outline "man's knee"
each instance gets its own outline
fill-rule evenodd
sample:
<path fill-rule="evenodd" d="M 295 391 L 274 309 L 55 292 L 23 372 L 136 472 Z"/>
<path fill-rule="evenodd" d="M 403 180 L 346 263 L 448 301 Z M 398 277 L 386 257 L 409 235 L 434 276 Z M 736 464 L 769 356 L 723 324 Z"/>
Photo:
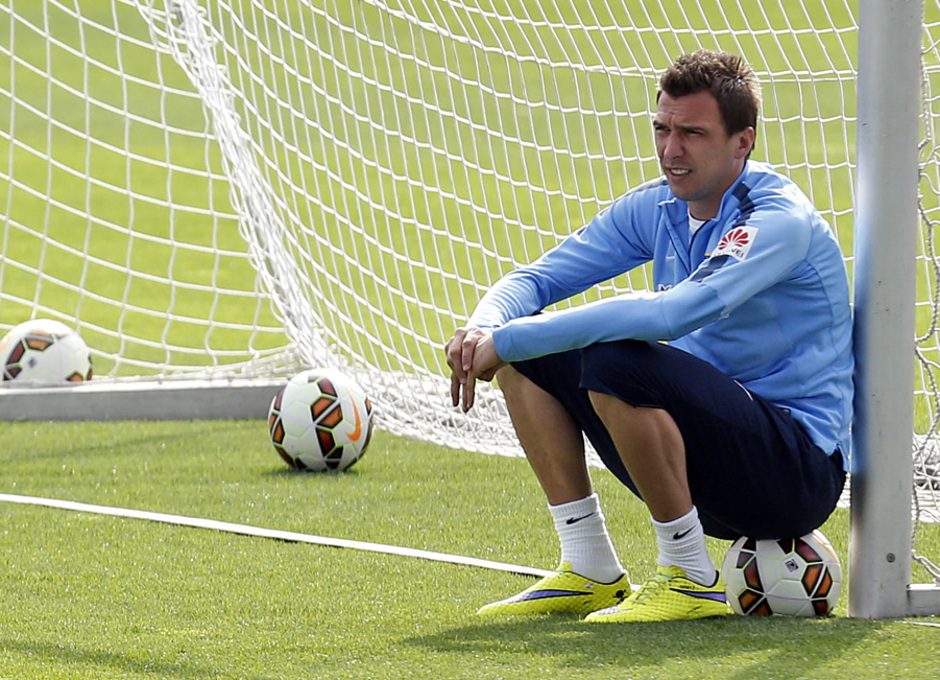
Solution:
<path fill-rule="evenodd" d="M 510 365 L 506 365 L 497 372 L 495 378 L 511 411 L 517 410 L 515 405 L 532 404 L 533 400 L 544 399 L 550 396 L 528 377 Z"/>
<path fill-rule="evenodd" d="M 498 370 L 495 376 L 495 379 L 503 392 L 508 395 L 515 392 L 520 389 L 525 382 L 530 382 L 527 378 L 514 368 L 511 364 L 507 364 Z"/>

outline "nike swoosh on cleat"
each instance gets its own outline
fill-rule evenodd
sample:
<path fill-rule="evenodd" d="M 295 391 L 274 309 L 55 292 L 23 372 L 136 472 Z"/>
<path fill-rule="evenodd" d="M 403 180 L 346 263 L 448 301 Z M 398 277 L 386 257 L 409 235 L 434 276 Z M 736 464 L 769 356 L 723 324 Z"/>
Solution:
<path fill-rule="evenodd" d="M 592 512 L 582 516 L 577 517 L 573 517 L 566 520 L 566 524 L 571 525 L 593 516 L 596 513 Z"/>
<path fill-rule="evenodd" d="M 590 592 L 580 591 L 554 590 L 540 590 L 535 592 L 521 594 L 517 597 L 512 599 L 513 602 L 519 602 L 558 597 L 581 596 L 588 596 L 594 594 Z"/>
<path fill-rule="evenodd" d="M 704 592 L 675 588 L 671 588 L 672 591 L 682 594 L 701 599 L 707 599 L 719 602 L 726 602 L 727 600 L 724 593 L 710 591 L 708 592 Z"/>

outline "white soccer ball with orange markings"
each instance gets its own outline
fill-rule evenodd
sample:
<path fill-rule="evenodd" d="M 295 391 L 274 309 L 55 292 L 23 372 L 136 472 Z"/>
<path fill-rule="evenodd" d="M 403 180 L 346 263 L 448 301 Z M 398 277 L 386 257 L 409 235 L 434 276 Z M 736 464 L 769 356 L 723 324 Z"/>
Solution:
<path fill-rule="evenodd" d="M 58 321 L 47 319 L 37 319 L 24 322 L 14 327 L 0 339 L 0 366 L 3 381 L 15 381 L 17 385 L 30 386 L 51 386 L 82 382 L 92 379 L 92 363 L 89 348 L 80 335 L 68 325 Z"/>
<path fill-rule="evenodd" d="M 842 584 L 842 568 L 837 556 L 829 540 L 817 530 L 803 537 L 777 540 L 741 538 L 734 542 L 726 555 L 721 568 L 721 574 L 726 586 L 729 601 L 737 614 L 754 615 L 826 616 L 831 614 L 839 600 Z"/>
<path fill-rule="evenodd" d="M 294 469 L 308 471 L 345 470 L 358 461 L 366 451 L 373 432 L 373 409 L 371 401 L 356 381 L 338 370 L 311 369 L 302 372 L 289 380 L 273 399 L 269 411 L 268 425 L 271 440 L 277 453 Z"/>

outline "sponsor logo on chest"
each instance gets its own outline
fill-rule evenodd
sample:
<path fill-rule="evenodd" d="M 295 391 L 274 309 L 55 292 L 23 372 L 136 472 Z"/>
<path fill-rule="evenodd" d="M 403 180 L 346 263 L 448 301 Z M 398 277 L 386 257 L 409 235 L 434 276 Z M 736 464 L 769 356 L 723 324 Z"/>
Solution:
<path fill-rule="evenodd" d="M 741 226 L 733 229 L 724 235 L 712 255 L 714 257 L 722 255 L 730 256 L 740 261 L 746 258 L 752 246 L 758 230 L 756 227 Z"/>

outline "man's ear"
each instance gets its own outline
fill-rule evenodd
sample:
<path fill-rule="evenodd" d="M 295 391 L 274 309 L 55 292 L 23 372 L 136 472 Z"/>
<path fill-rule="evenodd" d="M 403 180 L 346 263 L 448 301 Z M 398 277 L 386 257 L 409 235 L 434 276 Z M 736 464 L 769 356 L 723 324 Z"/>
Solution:
<path fill-rule="evenodd" d="M 752 152 L 754 145 L 756 136 L 756 132 L 754 128 L 749 126 L 744 130 L 738 133 L 737 132 L 738 145 L 735 151 L 735 158 L 745 158 Z"/>

